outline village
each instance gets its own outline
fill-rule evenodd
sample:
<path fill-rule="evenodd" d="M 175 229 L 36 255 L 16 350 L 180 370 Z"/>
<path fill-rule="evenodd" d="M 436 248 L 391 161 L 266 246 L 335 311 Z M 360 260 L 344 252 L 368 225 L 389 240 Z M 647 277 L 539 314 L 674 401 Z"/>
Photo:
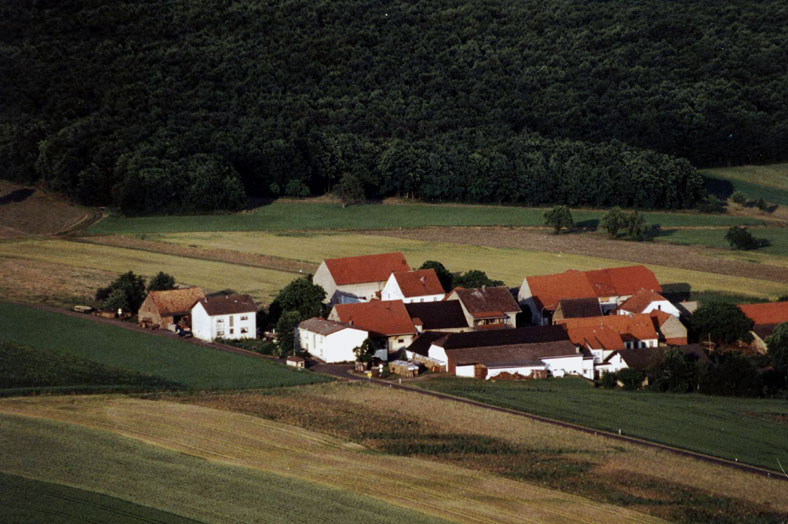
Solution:
<path fill-rule="evenodd" d="M 293 347 L 286 357 L 287 365 L 301 368 L 316 364 L 354 363 L 354 371 L 371 376 L 416 377 L 425 372 L 481 379 L 511 380 L 574 376 L 593 381 L 628 368 L 643 372 L 660 362 L 668 349 L 677 349 L 690 361 L 708 361 L 707 351 L 713 349 L 712 341 L 688 344 L 688 318 L 698 307 L 698 302 L 667 300 L 653 272 L 642 265 L 586 271 L 570 270 L 557 274 L 525 276 L 520 287 L 493 286 L 444 288 L 434 268 L 412 270 L 401 252 L 324 259 L 310 281 L 325 292 L 324 305 L 328 315 L 302 319 L 294 330 Z M 265 332 L 257 324 L 258 306 L 248 294 L 208 294 L 198 287 L 151 291 L 138 311 L 138 322 L 142 327 L 166 329 L 206 341 L 233 341 L 263 337 L 275 339 L 282 333 Z M 761 354 L 767 352 L 764 340 L 778 323 L 788 321 L 788 302 L 741 305 L 740 309 L 754 324 L 747 348 Z"/>

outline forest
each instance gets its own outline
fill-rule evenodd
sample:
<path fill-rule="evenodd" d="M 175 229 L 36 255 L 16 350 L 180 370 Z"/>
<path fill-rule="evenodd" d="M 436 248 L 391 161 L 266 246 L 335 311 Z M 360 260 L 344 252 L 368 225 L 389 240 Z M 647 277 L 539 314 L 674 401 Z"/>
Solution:
<path fill-rule="evenodd" d="M 42 184 L 83 204 L 115 206 L 128 215 L 240 209 L 249 198 L 317 195 L 334 191 L 348 202 L 398 195 L 426 200 L 667 208 L 690 208 L 704 196 L 703 180 L 696 167 L 786 161 L 788 138 L 788 5 L 782 0 L 760 0 L 675 2 L 669 0 L 589 1 L 424 0 L 419 2 L 366 0 L 134 0 L 29 0 L 3 3 L 0 16 L 0 178 Z"/>

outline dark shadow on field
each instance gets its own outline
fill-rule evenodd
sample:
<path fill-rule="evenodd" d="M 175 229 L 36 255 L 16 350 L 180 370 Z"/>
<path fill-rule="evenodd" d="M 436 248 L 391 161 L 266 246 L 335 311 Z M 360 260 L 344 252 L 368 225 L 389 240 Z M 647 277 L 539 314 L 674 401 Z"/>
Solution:
<path fill-rule="evenodd" d="M 688 283 L 673 283 L 662 285 L 662 295 L 672 302 L 678 302 L 688 300 L 691 294 L 691 285 Z"/>
<path fill-rule="evenodd" d="M 31 196 L 36 190 L 28 188 L 24 188 L 22 189 L 18 189 L 0 197 L 0 205 L 22 202 Z"/>
<path fill-rule="evenodd" d="M 723 179 L 713 178 L 703 175 L 704 184 L 706 191 L 724 202 L 733 194 L 734 188 L 731 182 Z"/>
<path fill-rule="evenodd" d="M 588 220 L 580 221 L 575 224 L 575 229 L 579 231 L 594 231 L 598 228 L 600 220 L 598 219 L 590 219 Z"/>

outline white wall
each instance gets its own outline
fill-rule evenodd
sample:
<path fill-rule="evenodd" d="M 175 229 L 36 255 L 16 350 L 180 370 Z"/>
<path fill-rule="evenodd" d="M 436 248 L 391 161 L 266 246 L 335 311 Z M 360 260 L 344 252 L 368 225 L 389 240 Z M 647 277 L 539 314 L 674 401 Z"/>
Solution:
<path fill-rule="evenodd" d="M 580 354 L 575 355 L 551 358 L 541 358 L 542 361 L 554 377 L 561 377 L 566 374 L 583 375 L 583 355 Z"/>
<path fill-rule="evenodd" d="M 256 312 L 239 313 L 228 315 L 223 315 L 209 316 L 202 304 L 198 302 L 192 309 L 192 332 L 195 337 L 203 340 L 210 341 L 220 338 L 238 340 L 236 339 L 256 338 Z"/>
<path fill-rule="evenodd" d="M 464 365 L 462 366 L 456 366 L 456 370 L 455 372 L 456 376 L 472 378 L 476 377 L 475 376 L 475 365 Z"/>
<path fill-rule="evenodd" d="M 320 285 L 326 292 L 326 296 L 323 301 L 325 303 L 331 303 L 336 291 L 336 286 L 333 278 L 324 261 L 323 260 L 315 273 L 312 280 L 313 284 Z"/>
<path fill-rule="evenodd" d="M 397 281 L 392 273 L 385 284 L 383 289 L 381 293 L 382 300 L 386 301 L 389 300 L 403 300 L 405 303 L 405 298 L 399 286 Z"/>
<path fill-rule="evenodd" d="M 346 328 L 328 335 L 324 335 L 312 332 L 303 328 L 298 328 L 299 344 L 302 350 L 308 351 L 312 355 L 328 363 L 343 362 L 351 362 L 355 361 L 354 349 L 362 344 L 369 334 L 365 331 L 351 328 Z"/>
<path fill-rule="evenodd" d="M 215 337 L 211 320 L 201 303 L 198 302 L 191 310 L 192 322 L 192 333 L 194 337 L 207 341 L 212 341 Z"/>
<path fill-rule="evenodd" d="M 546 370 L 545 366 L 522 366 L 518 367 L 498 368 L 488 368 L 487 378 L 488 380 L 494 378 L 500 374 L 505 372 L 512 374 L 517 373 L 523 376 L 528 376 L 535 370 Z"/>

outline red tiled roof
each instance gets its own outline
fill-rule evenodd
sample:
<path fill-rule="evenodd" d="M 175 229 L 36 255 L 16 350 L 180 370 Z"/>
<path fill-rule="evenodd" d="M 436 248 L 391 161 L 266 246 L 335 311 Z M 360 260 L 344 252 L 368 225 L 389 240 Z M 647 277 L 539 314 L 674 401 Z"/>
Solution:
<path fill-rule="evenodd" d="M 618 350 L 626 348 L 624 342 L 621 336 L 609 328 L 602 326 L 600 327 L 585 327 L 567 328 L 567 332 L 572 342 L 583 347 L 587 346 L 592 349 Z"/>
<path fill-rule="evenodd" d="M 658 337 L 650 316 L 648 315 L 638 314 L 640 315 L 609 315 L 605 316 L 567 319 L 560 321 L 566 328 L 568 332 L 578 328 L 607 328 L 617 335 L 622 339 L 629 339 L 644 340 L 657 339 Z M 604 342 L 601 338 L 599 342 Z M 612 342 L 612 338 L 608 338 Z"/>
<path fill-rule="evenodd" d="M 203 290 L 199 287 L 193 287 L 179 289 L 152 291 L 149 294 L 155 305 L 160 316 L 170 316 L 176 314 L 183 314 L 189 312 L 191 308 L 196 302 L 205 297 Z"/>
<path fill-rule="evenodd" d="M 649 289 L 640 289 L 620 306 L 619 309 L 633 313 L 643 313 L 646 308 L 653 302 L 658 301 L 666 301 L 667 299 L 663 296 Z"/>
<path fill-rule="evenodd" d="M 494 318 L 501 317 L 507 312 L 520 312 L 521 309 L 509 290 L 506 286 L 488 287 L 467 289 L 459 287 L 455 288 L 449 295 L 455 294 L 462 303 L 467 311 L 475 317 L 482 315 L 477 318 Z"/>
<path fill-rule="evenodd" d="M 744 313 L 748 317 L 757 325 L 770 324 L 776 324 L 788 322 L 788 302 L 776 302 L 772 303 L 748 304 L 738 306 Z"/>
<path fill-rule="evenodd" d="M 658 330 L 665 322 L 674 317 L 666 312 L 659 310 L 652 310 L 649 314 L 656 329 Z"/>
<path fill-rule="evenodd" d="M 443 295 L 444 291 L 435 271 L 431 269 L 413 271 L 395 272 L 394 276 L 404 297 L 413 297 L 429 295 Z"/>
<path fill-rule="evenodd" d="M 416 334 L 416 330 L 406 309 L 404 303 L 400 300 L 394 301 L 377 301 L 335 305 L 329 318 L 348 324 L 354 327 L 368 331 L 377 335 L 388 336 L 407 334 Z"/>
<path fill-rule="evenodd" d="M 583 272 L 575 270 L 568 270 L 563 273 L 527 277 L 527 282 L 532 295 L 538 300 L 545 309 L 554 310 L 561 299 L 584 298 L 598 298 L 612 296 L 634 295 L 639 289 L 646 289 L 660 292 L 661 288 L 653 273 L 643 265 L 604 269 Z"/>
<path fill-rule="evenodd" d="M 385 282 L 393 272 L 409 271 L 410 269 L 402 253 L 388 253 L 329 259 L 323 260 L 337 285 L 343 285 L 373 282 Z"/>

